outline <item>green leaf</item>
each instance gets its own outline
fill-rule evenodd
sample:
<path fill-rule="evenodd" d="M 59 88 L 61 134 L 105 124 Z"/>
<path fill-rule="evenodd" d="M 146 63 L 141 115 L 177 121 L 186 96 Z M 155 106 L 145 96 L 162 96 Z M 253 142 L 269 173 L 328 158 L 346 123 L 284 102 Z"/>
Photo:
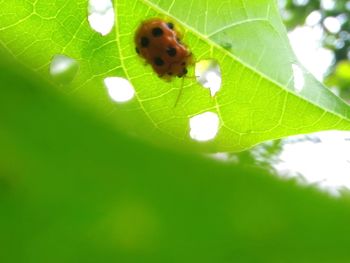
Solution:
<path fill-rule="evenodd" d="M 189 149 L 198 149 L 206 151 L 236 151 L 245 149 L 263 141 L 291 135 L 329 129 L 350 130 L 350 109 L 347 105 L 319 83 L 298 64 L 292 52 L 274 0 L 257 0 L 205 1 L 200 0 L 182 1 L 119 0 L 114 2 L 116 22 L 113 32 L 104 37 L 92 30 L 87 21 L 87 1 L 49 0 L 15 1 L 0 1 L 2 8 L 0 12 L 0 37 L 1 45 L 11 52 L 16 58 L 45 78 L 51 79 L 48 73 L 52 57 L 61 54 L 76 59 L 79 64 L 79 72 L 71 83 L 60 88 L 77 98 L 77 102 L 86 104 L 95 109 L 101 119 L 105 119 L 122 129 L 158 144 Z M 184 41 L 191 49 L 197 61 L 204 59 L 213 59 L 219 63 L 222 75 L 222 87 L 213 99 L 207 90 L 191 78 L 185 79 L 185 86 L 178 105 L 173 107 L 181 85 L 181 80 L 166 82 L 155 75 L 134 52 L 134 33 L 140 22 L 151 17 L 159 17 L 173 20 L 183 31 Z M 190 137 L 189 121 L 191 117 L 209 111 L 218 115 L 220 123 L 219 130 L 215 139 L 204 143 L 195 142 Z M 118 104 L 110 99 L 103 84 L 104 77 L 121 76 L 130 80 L 136 91 L 136 96 L 130 103 Z M 194 76 L 193 67 L 188 74 Z"/>
<path fill-rule="evenodd" d="M 64 99 L 47 83 L 42 81 L 19 66 L 4 59 L 4 55 L 0 53 L 0 179 L 0 263 L 33 263 L 122 262 L 133 263 L 148 262 L 201 263 L 254 262 L 265 263 L 298 262 L 319 263 L 349 263 L 350 221 L 350 200 L 344 196 L 335 198 L 323 194 L 312 187 L 300 187 L 294 181 L 277 179 L 260 171 L 244 168 L 244 164 L 224 164 L 189 154 L 180 154 L 159 149 L 126 136 L 123 132 L 115 131 L 88 112 L 77 107 L 75 101 Z"/>

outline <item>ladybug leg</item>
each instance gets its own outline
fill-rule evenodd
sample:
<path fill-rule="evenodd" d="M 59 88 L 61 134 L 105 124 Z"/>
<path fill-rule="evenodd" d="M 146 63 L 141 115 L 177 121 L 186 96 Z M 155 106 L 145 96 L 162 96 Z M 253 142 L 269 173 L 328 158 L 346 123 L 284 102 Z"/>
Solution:
<path fill-rule="evenodd" d="M 181 88 L 180 89 L 176 100 L 174 105 L 174 109 L 176 107 L 182 94 L 184 85 L 184 78 L 182 78 L 181 84 Z"/>

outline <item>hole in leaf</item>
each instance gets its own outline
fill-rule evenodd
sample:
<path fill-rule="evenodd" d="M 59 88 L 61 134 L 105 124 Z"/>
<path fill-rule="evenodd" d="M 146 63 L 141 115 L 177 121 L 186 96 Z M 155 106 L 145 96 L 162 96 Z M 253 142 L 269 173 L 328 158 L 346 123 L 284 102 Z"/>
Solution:
<path fill-rule="evenodd" d="M 216 113 L 210 112 L 206 112 L 195 116 L 190 119 L 190 137 L 195 140 L 200 141 L 207 141 L 211 140 L 215 138 L 219 128 L 219 119 Z"/>
<path fill-rule="evenodd" d="M 88 12 L 88 20 L 92 29 L 98 32 L 104 36 L 110 33 L 114 25 L 115 18 L 114 13 L 113 5 L 111 1 L 112 0 L 91 0 L 89 1 Z"/>
<path fill-rule="evenodd" d="M 195 69 L 195 73 L 197 80 L 203 87 L 211 89 L 210 90 L 211 96 L 213 96 L 220 90 L 222 81 L 220 67 L 217 61 L 215 60 L 209 59 L 211 60 L 202 60 L 196 63 Z"/>
<path fill-rule="evenodd" d="M 132 85 L 127 79 L 119 77 L 109 77 L 105 78 L 104 83 L 107 89 L 109 96 L 116 102 L 126 102 L 130 100 L 134 97 L 135 93 L 134 87 Z"/>
<path fill-rule="evenodd" d="M 61 84 L 68 84 L 73 80 L 77 73 L 79 68 L 79 64 L 78 63 L 75 59 L 68 57 L 64 55 L 59 54 L 54 56 L 51 62 L 50 69 L 50 73 L 54 80 L 57 82 Z"/>
<path fill-rule="evenodd" d="M 297 92 L 301 92 L 303 90 L 305 83 L 305 81 L 303 71 L 298 65 L 294 64 L 292 66 L 293 71 L 294 87 L 295 91 Z"/>

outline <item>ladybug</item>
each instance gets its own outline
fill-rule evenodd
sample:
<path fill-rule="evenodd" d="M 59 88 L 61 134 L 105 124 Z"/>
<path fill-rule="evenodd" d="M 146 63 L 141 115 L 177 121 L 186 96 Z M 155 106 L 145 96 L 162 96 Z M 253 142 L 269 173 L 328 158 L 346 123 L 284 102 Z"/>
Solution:
<path fill-rule="evenodd" d="M 135 34 L 135 38 L 136 52 L 150 64 L 159 77 L 163 78 L 168 80 L 175 76 L 180 77 L 184 77 L 187 73 L 187 66 L 192 63 L 192 54 L 186 46 L 181 41 L 181 35 L 175 28 L 174 24 L 155 17 L 154 19 L 147 20 L 141 23 Z"/>

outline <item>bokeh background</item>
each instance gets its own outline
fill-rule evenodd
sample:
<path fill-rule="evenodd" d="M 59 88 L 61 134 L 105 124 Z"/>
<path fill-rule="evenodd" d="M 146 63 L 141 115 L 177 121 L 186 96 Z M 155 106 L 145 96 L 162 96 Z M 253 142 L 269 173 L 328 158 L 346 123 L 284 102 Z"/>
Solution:
<path fill-rule="evenodd" d="M 346 101 L 350 102 L 350 1 L 342 0 L 278 0 L 281 14 L 287 29 L 291 45 L 299 61 L 320 81 L 328 88 Z M 350 188 L 350 132 L 328 131 L 313 134 L 303 135 L 265 143 L 256 147 L 252 150 L 239 154 L 250 161 L 250 165 L 263 166 L 279 176 L 286 177 L 298 177 L 303 184 L 313 184 L 333 195 L 339 195 L 339 189 Z"/>

